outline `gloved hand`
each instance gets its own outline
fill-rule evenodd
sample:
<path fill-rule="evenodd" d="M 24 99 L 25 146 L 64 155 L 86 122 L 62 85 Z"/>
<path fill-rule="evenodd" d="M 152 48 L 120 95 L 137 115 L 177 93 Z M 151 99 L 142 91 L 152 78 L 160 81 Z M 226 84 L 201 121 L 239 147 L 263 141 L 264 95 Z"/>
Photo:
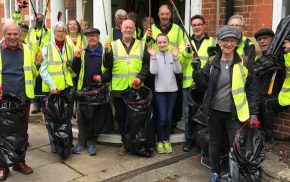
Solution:
<path fill-rule="evenodd" d="M 101 82 L 101 76 L 99 75 L 93 75 L 93 80 L 97 82 Z"/>
<path fill-rule="evenodd" d="M 264 71 L 270 68 L 275 66 L 276 62 L 276 56 L 272 54 L 271 55 L 267 54 L 262 54 L 262 55 L 253 65 L 253 70 L 257 76 L 261 76 L 262 74 L 260 73 L 266 72 Z"/>
<path fill-rule="evenodd" d="M 201 63 L 199 59 L 200 58 L 196 59 L 192 57 L 192 63 L 191 61 L 192 68 L 196 70 L 200 69 Z"/>
<path fill-rule="evenodd" d="M 185 49 L 187 53 L 191 53 L 192 51 L 192 49 L 190 45 L 188 45 L 190 44 L 186 45 L 186 49 Z"/>
<path fill-rule="evenodd" d="M 51 94 L 55 94 L 59 95 L 60 94 L 60 90 L 59 90 L 56 88 L 51 88 L 49 93 Z"/>

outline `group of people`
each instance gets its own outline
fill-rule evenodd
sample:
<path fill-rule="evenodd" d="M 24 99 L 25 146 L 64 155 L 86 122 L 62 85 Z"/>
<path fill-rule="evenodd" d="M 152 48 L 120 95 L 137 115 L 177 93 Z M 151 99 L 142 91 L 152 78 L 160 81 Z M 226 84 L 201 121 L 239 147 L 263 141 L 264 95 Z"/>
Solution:
<path fill-rule="evenodd" d="M 212 173 L 210 181 L 218 181 L 220 177 L 220 157 L 226 134 L 229 146 L 232 146 L 235 135 L 240 126 L 247 120 L 255 120 L 259 117 L 267 141 L 272 140 L 273 120 L 274 113 L 290 105 L 289 77 L 290 55 L 290 40 L 285 40 L 283 46 L 283 55 L 278 59 L 282 67 L 271 95 L 267 94 L 268 85 L 271 80 L 273 71 L 260 78 L 252 68 L 258 60 L 253 42 L 243 34 L 246 24 L 242 16 L 234 15 L 230 18 L 227 25 L 220 28 L 214 38 L 205 33 L 206 21 L 202 15 L 196 15 L 191 18 L 191 26 L 194 34 L 187 40 L 181 27 L 173 22 L 171 9 L 166 5 L 161 5 L 158 13 L 159 19 L 156 23 L 149 17 L 145 17 L 142 22 L 144 32 L 136 26 L 136 13 L 128 13 L 121 9 L 115 12 L 115 26 L 112 30 L 113 41 L 102 44 L 99 39 L 101 33 L 97 28 L 87 27 L 84 21 L 80 24 L 75 20 L 70 20 L 67 25 L 58 21 L 53 28 L 54 39 L 50 38 L 50 29 L 44 26 L 44 16 L 39 13 L 35 19 L 35 26 L 30 28 L 24 24 L 19 25 L 12 21 L 7 21 L 3 28 L 3 38 L 0 51 L 1 85 L 3 93 L 12 93 L 24 100 L 25 124 L 27 133 L 30 104 L 32 98 L 35 106 L 34 113 L 38 112 L 40 100 L 34 99 L 34 94 L 59 94 L 65 97 L 71 98 L 74 90 L 79 90 L 95 83 L 109 83 L 110 91 L 120 134 L 124 143 L 127 109 L 121 94 L 135 83 L 148 85 L 154 91 L 154 111 L 156 126 L 156 151 L 161 154 L 173 152 L 169 139 L 172 128 L 172 119 L 178 94 L 178 90 L 182 89 L 182 119 L 185 124 L 185 143 L 182 149 L 186 152 L 190 151 L 194 145 L 195 130 L 190 125 L 189 113 L 198 111 L 191 111 L 188 104 L 189 89 L 193 86 L 205 94 L 200 110 L 207 118 L 209 134 L 209 156 Z M 89 155 L 96 155 L 96 134 L 87 131 L 90 127 L 82 117 L 86 111 L 77 109 L 77 122 L 79 130 L 79 139 L 73 150 L 74 154 L 80 154 L 83 149 L 87 147 Z M 273 31 L 269 29 L 263 29 L 256 32 L 255 37 L 262 52 L 266 52 L 274 35 Z M 26 174 L 34 172 L 24 161 L 13 166 L 13 170 Z M 9 167 L 0 163 L 0 181 L 5 180 L 10 172 Z M 104 115 L 112 115 L 111 104 L 106 104 L 101 107 L 106 107 Z M 177 75 L 182 73 L 182 88 L 178 87 Z M 118 154 L 124 155 L 127 151 L 123 144 Z M 106 117 L 94 116 L 102 120 Z M 215 51 L 208 51 L 211 46 Z M 195 50 L 199 56 L 197 60 Z M 25 141 L 28 143 L 28 134 Z M 191 41 L 193 47 L 187 42 Z"/>

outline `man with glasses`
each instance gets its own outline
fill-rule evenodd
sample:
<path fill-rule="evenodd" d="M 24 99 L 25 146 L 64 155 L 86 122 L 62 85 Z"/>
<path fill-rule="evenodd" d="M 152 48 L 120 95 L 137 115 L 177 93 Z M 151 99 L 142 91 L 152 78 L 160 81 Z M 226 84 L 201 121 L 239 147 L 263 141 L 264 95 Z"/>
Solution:
<path fill-rule="evenodd" d="M 236 15 L 231 16 L 228 22 L 228 25 L 232 26 L 237 28 L 238 32 L 242 33 L 240 34 L 242 35 L 240 41 L 239 39 L 239 43 L 237 51 L 238 53 L 242 58 L 244 62 L 244 64 L 249 64 L 247 63 L 253 64 L 255 60 L 255 47 L 251 40 L 247 38 L 244 34 L 245 28 L 245 23 L 244 17 L 238 14 Z"/>
<path fill-rule="evenodd" d="M 193 69 L 191 65 L 192 51 L 188 43 L 187 47 L 181 47 L 182 53 L 179 59 L 181 63 L 183 71 L 183 108 L 182 117 L 185 124 L 185 137 L 186 141 L 183 147 L 183 151 L 188 152 L 192 149 L 193 143 L 193 131 L 192 130 L 196 131 L 196 128 L 190 127 L 189 126 L 189 113 L 192 115 L 194 111 L 189 112 L 188 97 L 189 88 L 194 84 L 192 77 L 192 73 Z M 191 38 L 192 44 L 197 52 L 201 61 L 201 68 L 205 65 L 209 58 L 208 52 L 207 51 L 209 46 L 215 46 L 216 40 L 208 35 L 205 31 L 205 18 L 201 15 L 195 15 L 191 18 L 191 22 L 193 33 Z"/>

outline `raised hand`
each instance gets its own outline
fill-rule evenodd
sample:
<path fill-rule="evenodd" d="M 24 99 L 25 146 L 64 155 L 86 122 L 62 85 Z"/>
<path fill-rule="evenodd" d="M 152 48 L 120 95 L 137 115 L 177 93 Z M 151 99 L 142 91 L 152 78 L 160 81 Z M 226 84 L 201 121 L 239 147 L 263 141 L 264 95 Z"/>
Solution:
<path fill-rule="evenodd" d="M 178 46 L 175 46 L 172 50 L 172 54 L 174 58 L 175 56 L 175 59 L 178 55 L 179 50 Z"/>
<path fill-rule="evenodd" d="M 148 53 L 150 54 L 153 59 L 157 57 L 156 56 L 157 53 L 155 49 L 153 49 L 150 45 L 147 49 Z"/>

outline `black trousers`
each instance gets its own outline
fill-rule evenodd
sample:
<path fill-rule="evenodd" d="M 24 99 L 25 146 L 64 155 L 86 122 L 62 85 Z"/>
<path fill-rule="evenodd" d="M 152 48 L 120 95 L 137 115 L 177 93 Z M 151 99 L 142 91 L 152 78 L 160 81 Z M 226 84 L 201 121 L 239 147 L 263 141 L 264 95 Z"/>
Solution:
<path fill-rule="evenodd" d="M 288 107 L 285 106 L 281 106 L 278 101 L 278 95 L 267 96 L 263 95 L 261 96 L 260 105 L 260 113 L 258 117 L 261 122 L 262 126 L 263 133 L 266 141 L 270 141 L 272 139 L 273 135 L 273 124 L 274 114 L 275 114 L 284 110 Z"/>
<path fill-rule="evenodd" d="M 122 143 L 124 141 L 125 133 L 125 128 L 127 111 L 127 107 L 122 98 L 120 97 L 114 97 L 113 100 L 114 107 L 115 109 L 115 113 L 119 129 L 119 131 L 121 135 L 122 139 Z"/>
<path fill-rule="evenodd" d="M 242 122 L 239 122 L 239 121 L 232 118 L 232 114 L 229 112 L 225 112 L 214 110 L 212 110 L 211 115 L 209 119 L 208 125 L 209 135 L 209 154 L 212 171 L 213 172 L 220 174 L 220 163 L 223 147 L 225 144 L 226 136 L 228 136 L 228 140 L 230 147 L 232 147 L 236 132 L 242 126 Z"/>

